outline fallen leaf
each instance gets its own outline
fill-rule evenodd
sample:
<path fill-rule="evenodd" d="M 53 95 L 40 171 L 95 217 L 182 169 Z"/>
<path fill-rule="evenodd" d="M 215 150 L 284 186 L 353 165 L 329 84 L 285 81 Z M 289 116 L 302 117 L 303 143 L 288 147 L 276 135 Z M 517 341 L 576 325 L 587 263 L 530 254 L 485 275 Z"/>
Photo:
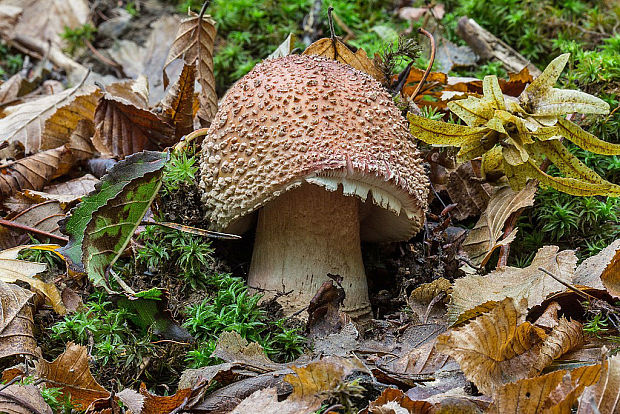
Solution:
<path fill-rule="evenodd" d="M 162 109 L 162 117 L 166 123 L 174 126 L 174 135 L 177 140 L 180 140 L 182 136 L 189 134 L 193 129 L 193 115 L 194 87 L 195 79 L 196 75 L 195 68 L 186 64 L 183 69 L 178 79 L 175 83 L 169 90 L 161 103 Z"/>
<path fill-rule="evenodd" d="M 66 310 L 57 287 L 52 283 L 47 283 L 34 277 L 38 274 L 44 271 L 47 267 L 45 264 L 17 259 L 19 252 L 25 248 L 31 247 L 23 245 L 0 251 L 0 280 L 7 283 L 12 283 L 19 281 L 27 283 L 36 291 L 48 299 L 56 312 L 60 315 L 66 314 Z M 60 246 L 53 245 L 55 248 Z"/>
<path fill-rule="evenodd" d="M 458 46 L 455 44 L 444 38 L 440 38 L 438 42 L 436 57 L 436 62 L 438 63 L 441 72 L 447 73 L 457 68 L 470 67 L 476 65 L 479 59 L 475 52 L 468 46 Z"/>
<path fill-rule="evenodd" d="M 0 85 L 0 104 L 7 104 L 12 101 L 33 91 L 37 87 L 37 82 L 29 80 L 20 73 L 16 73 Z"/>
<path fill-rule="evenodd" d="M 27 155 L 43 150 L 53 149 L 67 143 L 71 134 L 76 127 L 79 120 L 93 120 L 96 102 L 101 94 L 98 87 L 88 86 L 84 87 L 77 85 L 76 87 L 51 95 L 41 97 L 31 101 L 10 107 L 5 110 L 6 116 L 0 120 L 0 129 L 3 133 L 3 137 L 10 142 L 21 142 L 24 146 Z"/>
<path fill-rule="evenodd" d="M 384 81 L 385 77 L 381 71 L 376 67 L 374 62 L 369 59 L 365 51 L 360 48 L 355 53 L 350 50 L 347 45 L 337 38 L 324 38 L 312 43 L 301 55 L 315 55 L 338 61 L 370 75 L 381 83 Z"/>
<path fill-rule="evenodd" d="M 157 115 L 150 111 L 134 105 L 139 96 L 137 92 L 128 95 L 135 97 L 131 100 L 113 95 L 108 92 L 100 100 L 96 110 L 94 119 L 95 131 L 92 141 L 96 149 L 105 156 L 114 156 L 122 159 L 132 154 L 145 150 L 160 149 L 175 142 L 173 128 L 159 119 Z"/>
<path fill-rule="evenodd" d="M 43 398 L 37 386 L 33 385 L 19 385 L 13 384 L 0 391 L 0 412 L 10 414 L 29 414 L 33 413 L 42 414 L 53 414 L 52 410 Z"/>
<path fill-rule="evenodd" d="M 37 356 L 36 348 L 37 344 L 33 331 L 34 327 L 32 307 L 28 303 L 30 299 L 34 294 L 30 291 L 14 284 L 8 284 L 0 280 L 0 359 L 9 356 L 22 354 L 27 355 Z"/>
<path fill-rule="evenodd" d="M 573 283 L 603 290 L 607 290 L 609 294 L 617 298 L 620 298 L 620 239 L 617 239 L 599 253 L 587 259 L 578 266 L 575 272 Z"/>
<path fill-rule="evenodd" d="M 450 173 L 447 180 L 446 188 L 452 202 L 458 204 L 451 213 L 456 220 L 463 220 L 472 216 L 479 216 L 486 210 L 493 191 L 492 187 L 478 178 L 472 166 L 472 160 L 459 165 L 456 170 Z"/>
<path fill-rule="evenodd" d="M 453 329 L 438 337 L 436 347 L 439 352 L 450 355 L 457 360 L 466 377 L 476 385 L 481 392 L 493 396 L 498 388 L 507 383 L 533 376 L 539 373 L 555 359 L 583 343 L 583 334 L 581 326 L 578 322 L 561 319 L 559 325 L 548 335 L 541 329 L 527 322 L 522 322 L 524 314 L 517 309 L 512 298 L 505 298 L 497 307 L 460 328 Z"/>
<path fill-rule="evenodd" d="M 65 215 L 58 201 L 50 200 L 37 204 L 33 204 L 17 214 L 10 214 L 5 219 L 16 223 L 61 236 L 58 223 Z M 29 242 L 29 233 L 18 229 L 2 226 L 0 229 L 0 249 L 8 249 Z"/>
<path fill-rule="evenodd" d="M 533 181 L 522 190 L 517 193 L 507 186 L 499 188 L 491 197 L 487 207 L 474 227 L 469 233 L 462 245 L 463 250 L 467 253 L 470 259 L 474 264 L 484 266 L 487 262 L 495 249 L 501 246 L 512 242 L 516 236 L 517 230 L 516 226 L 512 231 L 501 240 L 503 232 L 504 225 L 513 213 L 515 214 L 524 208 L 533 205 L 535 193 L 537 188 Z"/>
<path fill-rule="evenodd" d="M 87 347 L 70 342 L 66 346 L 66 350 L 51 363 L 42 358 L 35 363 L 38 376 L 47 380 L 44 384 L 49 387 L 60 387 L 64 397 L 70 395 L 71 401 L 77 409 L 86 410 L 93 401 L 103 398 L 108 398 L 110 394 L 95 380 L 90 371 L 88 359 Z"/>
<path fill-rule="evenodd" d="M 220 335 L 216 344 L 216 348 L 212 355 L 227 362 L 239 365 L 250 367 L 260 372 L 267 372 L 285 368 L 283 364 L 275 363 L 268 358 L 262 346 L 255 342 L 248 343 L 246 339 L 242 338 L 238 333 L 234 331 L 224 332 Z"/>
<path fill-rule="evenodd" d="M 527 300 L 526 305 L 531 308 L 542 303 L 550 294 L 564 290 L 564 285 L 537 269 L 541 267 L 555 275 L 559 278 L 570 283 L 578 259 L 572 250 L 559 251 L 558 246 L 543 246 L 536 254 L 530 266 L 523 268 L 508 267 L 497 269 L 485 276 L 472 275 L 455 280 L 448 310 L 448 320 L 450 324 L 460 319 L 463 313 L 489 301 L 501 301 L 508 297 L 513 299 L 518 303 L 523 299 Z"/>
<path fill-rule="evenodd" d="M 309 414 L 315 412 L 314 406 L 304 401 L 293 400 L 287 399 L 283 401 L 278 401 L 278 394 L 276 388 L 271 387 L 256 391 L 239 403 L 230 414 L 246 414 L 267 413 L 290 414 Z"/>
<path fill-rule="evenodd" d="M 140 393 L 137 392 L 131 389 L 125 389 L 115 394 L 123 403 L 133 414 L 142 414 L 146 397 Z"/>
<path fill-rule="evenodd" d="M 579 399 L 579 407 L 577 413 L 582 414 L 613 413 L 617 413 L 620 408 L 620 355 L 616 354 L 606 360 L 603 364 L 600 380 L 597 383 L 586 388 Z"/>
<path fill-rule="evenodd" d="M 277 58 L 286 56 L 290 55 L 294 48 L 295 40 L 296 42 L 296 37 L 294 33 L 290 33 L 287 37 L 265 60 Z"/>
<path fill-rule="evenodd" d="M 146 388 L 146 384 L 141 383 L 139 392 L 145 397 L 142 411 L 137 412 L 136 414 L 167 414 L 173 411 L 183 403 L 191 395 L 192 391 L 191 389 L 186 389 L 178 390 L 173 396 L 158 396 L 150 393 Z"/>
<path fill-rule="evenodd" d="M 204 127 L 208 126 L 216 112 L 218 105 L 213 67 L 213 52 L 216 33 L 216 23 L 209 15 L 201 16 L 189 10 L 190 17 L 183 19 L 180 23 L 176 37 L 172 45 L 163 68 L 164 87 L 168 86 L 169 81 L 165 70 L 174 59 L 182 58 L 186 65 L 196 65 L 196 78 L 201 87 L 199 95 L 200 108 L 197 115 Z"/>
<path fill-rule="evenodd" d="M 437 412 L 434 405 L 425 401 L 413 401 L 399 389 L 390 388 L 386 388 L 378 398 L 370 403 L 366 412 L 373 414 L 432 414 Z"/>

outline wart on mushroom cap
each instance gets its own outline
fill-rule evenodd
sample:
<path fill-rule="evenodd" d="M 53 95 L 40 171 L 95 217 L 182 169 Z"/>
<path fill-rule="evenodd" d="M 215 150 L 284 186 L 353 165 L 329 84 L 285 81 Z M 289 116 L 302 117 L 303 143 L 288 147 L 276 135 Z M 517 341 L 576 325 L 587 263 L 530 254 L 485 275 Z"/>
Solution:
<path fill-rule="evenodd" d="M 320 57 L 293 55 L 263 62 L 234 85 L 224 98 L 203 145 L 201 166 L 203 197 L 213 229 L 241 233 L 252 226 L 256 211 L 260 209 L 253 255 L 248 284 L 269 293 L 293 291 L 279 300 L 287 311 L 291 312 L 304 308 L 330 273 L 342 275 L 346 295 L 344 309 L 355 317 L 368 313 L 370 309 L 359 240 L 376 241 L 407 240 L 419 230 L 424 220 L 428 183 L 420 158 L 403 118 L 386 91 L 370 76 L 338 62 Z"/>

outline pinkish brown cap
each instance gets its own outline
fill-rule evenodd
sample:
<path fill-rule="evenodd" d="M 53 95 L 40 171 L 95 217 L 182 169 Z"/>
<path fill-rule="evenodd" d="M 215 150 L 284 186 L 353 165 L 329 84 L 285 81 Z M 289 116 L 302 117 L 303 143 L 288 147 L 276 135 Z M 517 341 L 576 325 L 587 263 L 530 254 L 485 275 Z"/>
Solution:
<path fill-rule="evenodd" d="M 428 181 L 418 152 L 405 120 L 385 89 L 372 77 L 347 65 L 323 57 L 292 55 L 262 62 L 235 84 L 224 97 L 203 145 L 201 168 L 203 197 L 213 229 L 243 232 L 249 225 L 248 216 L 279 195 L 306 182 L 318 185 L 332 191 L 342 186 L 344 195 L 354 195 L 365 201 L 361 211 L 361 239 L 369 241 L 389 241 L 406 240 L 416 233 L 423 224 L 428 188 Z"/>

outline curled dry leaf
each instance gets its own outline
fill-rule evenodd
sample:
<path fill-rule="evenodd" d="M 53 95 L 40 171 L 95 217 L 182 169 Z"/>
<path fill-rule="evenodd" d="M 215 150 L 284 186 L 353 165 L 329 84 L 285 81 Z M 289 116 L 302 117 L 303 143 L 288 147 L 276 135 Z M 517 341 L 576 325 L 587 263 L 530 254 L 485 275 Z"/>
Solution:
<path fill-rule="evenodd" d="M 391 388 L 386 388 L 378 398 L 370 403 L 365 413 L 378 414 L 431 414 L 436 412 L 434 405 L 425 401 L 413 401 L 399 389 Z"/>
<path fill-rule="evenodd" d="M 17 214 L 9 214 L 6 219 L 18 224 L 25 225 L 43 231 L 61 236 L 58 223 L 65 215 L 60 205 L 60 203 L 54 200 L 49 200 L 38 204 L 34 204 L 27 207 Z M 24 231 L 2 226 L 0 229 L 0 249 L 7 249 L 29 242 L 29 234 Z"/>
<path fill-rule="evenodd" d="M 385 77 L 381 71 L 376 67 L 374 62 L 369 59 L 365 51 L 360 48 L 355 53 L 350 50 L 348 46 L 337 38 L 323 38 L 311 44 L 302 54 L 305 55 L 315 55 L 338 61 L 370 75 L 382 83 L 384 83 Z"/>
<path fill-rule="evenodd" d="M 458 166 L 456 170 L 450 173 L 447 180 L 446 188 L 452 202 L 457 204 L 454 211 L 451 213 L 456 220 L 463 220 L 471 216 L 477 216 L 484 213 L 489 203 L 493 190 L 491 186 L 479 179 L 472 165 L 472 160 Z"/>
<path fill-rule="evenodd" d="M 100 99 L 95 112 L 94 122 L 95 126 L 95 133 L 92 141 L 95 147 L 102 155 L 122 158 L 144 150 L 160 149 L 174 142 L 173 128 L 158 118 L 153 112 L 136 105 L 141 102 L 147 104 L 139 92 L 128 90 L 122 97 L 108 92 Z"/>
<path fill-rule="evenodd" d="M 524 188 L 517 193 L 507 186 L 497 189 L 495 193 L 491 196 L 486 209 L 480 217 L 474 228 L 470 231 L 462 245 L 463 250 L 467 253 L 470 259 L 474 264 L 484 266 L 487 262 L 495 249 L 501 246 L 512 242 L 516 236 L 517 231 L 516 227 L 507 235 L 502 239 L 504 225 L 508 220 L 512 214 L 517 214 L 521 209 L 533 205 L 535 193 L 537 188 L 536 183 L 532 181 Z"/>
<path fill-rule="evenodd" d="M 33 385 L 19 385 L 13 384 L 0 391 L 0 412 L 10 414 L 29 414 L 33 413 L 42 414 L 53 414 L 51 407 L 44 400 L 37 386 Z"/>
<path fill-rule="evenodd" d="M 196 76 L 196 70 L 190 65 L 185 64 L 179 78 L 169 90 L 161 103 L 162 109 L 162 117 L 166 123 L 174 126 L 174 137 L 178 140 L 183 136 L 189 134 L 193 129 L 193 117 L 194 87 Z"/>
<path fill-rule="evenodd" d="M 579 407 L 577 413 L 582 414 L 613 413 L 620 411 L 620 355 L 616 354 L 606 360 L 603 364 L 602 371 L 600 375 L 600 379 L 597 383 L 586 388 L 579 399 Z"/>
<path fill-rule="evenodd" d="M 617 298 L 620 298 L 620 238 L 612 243 L 596 255 L 587 259 L 578 266 L 575 272 L 574 283 L 602 290 L 606 289 L 608 293 Z"/>
<path fill-rule="evenodd" d="M 583 335 L 581 326 L 578 322 L 561 319 L 559 324 L 548 336 L 544 330 L 526 322 L 520 323 L 523 319 L 523 315 L 516 307 L 512 298 L 505 298 L 499 305 L 489 312 L 475 319 L 463 327 L 451 330 L 439 336 L 436 345 L 438 351 L 451 356 L 458 361 L 466 377 L 473 382 L 485 394 L 494 395 L 498 388 L 505 384 L 536 375 L 554 360 L 582 343 Z"/>
<path fill-rule="evenodd" d="M 195 66 L 197 80 L 201 87 L 199 95 L 200 106 L 197 116 L 204 127 L 208 126 L 216 112 L 218 106 L 213 66 L 213 52 L 216 33 L 216 22 L 208 15 L 202 16 L 190 11 L 189 17 L 181 21 L 175 40 L 171 47 L 163 69 L 164 87 L 167 87 L 169 81 L 166 72 L 167 66 L 175 59 L 182 58 L 187 66 Z"/>
<path fill-rule="evenodd" d="M 294 48 L 294 45 L 296 41 L 296 37 L 294 33 L 289 33 L 288 37 L 264 60 L 287 56 L 290 55 Z"/>
<path fill-rule="evenodd" d="M 80 120 L 93 120 L 96 103 L 101 93 L 97 87 L 93 86 L 82 87 L 79 85 L 73 88 L 52 95 L 41 97 L 32 101 L 10 107 L 5 110 L 6 117 L 0 119 L 0 129 L 3 133 L 3 137 L 10 142 L 21 142 L 24 146 L 26 154 L 31 154 L 43 150 L 56 148 L 68 142 L 71 135 Z"/>
<path fill-rule="evenodd" d="M 103 398 L 108 398 L 110 394 L 95 380 L 90 371 L 88 359 L 88 352 L 86 347 L 71 342 L 66 345 L 66 350 L 51 363 L 41 358 L 36 364 L 37 375 L 47 380 L 45 383 L 47 387 L 61 387 L 62 396 L 67 396 L 70 394 L 72 403 L 80 410 L 86 410 L 93 401 Z"/>
<path fill-rule="evenodd" d="M 37 356 L 36 348 L 37 344 L 33 334 L 34 327 L 32 307 L 28 303 L 33 294 L 32 292 L 14 284 L 8 284 L 0 280 L 0 359 L 12 355 L 28 355 Z"/>
<path fill-rule="evenodd" d="M 486 276 L 473 275 L 458 279 L 455 281 L 448 310 L 448 319 L 451 324 L 460 319 L 462 314 L 471 309 L 488 301 L 500 301 L 507 297 L 513 298 L 518 304 L 524 298 L 529 308 L 541 304 L 550 294 L 564 290 L 564 286 L 537 268 L 541 267 L 567 282 L 571 282 L 577 259 L 574 251 L 567 250 L 559 252 L 558 246 L 546 246 L 539 249 L 530 266 L 523 268 L 508 267 L 495 270 Z"/>
<path fill-rule="evenodd" d="M 184 389 L 178 390 L 173 396 L 158 396 L 150 393 L 147 389 L 145 384 L 141 382 L 140 389 L 140 394 L 145 397 L 144 400 L 144 404 L 142 410 L 135 413 L 136 414 L 167 414 L 173 411 L 189 398 L 192 393 L 192 389 Z"/>
<path fill-rule="evenodd" d="M 268 358 L 262 346 L 255 342 L 248 343 L 246 339 L 242 338 L 238 333 L 234 331 L 223 332 L 218 339 L 213 356 L 217 357 L 227 362 L 253 368 L 259 372 L 267 372 L 282 369 L 284 365 L 275 363 Z"/>

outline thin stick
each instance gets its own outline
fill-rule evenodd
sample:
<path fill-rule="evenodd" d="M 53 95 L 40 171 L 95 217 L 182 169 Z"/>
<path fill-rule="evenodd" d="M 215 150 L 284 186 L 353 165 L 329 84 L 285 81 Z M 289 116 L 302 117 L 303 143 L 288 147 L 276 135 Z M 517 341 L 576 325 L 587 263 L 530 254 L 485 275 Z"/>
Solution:
<path fill-rule="evenodd" d="M 199 14 L 199 20 L 203 20 L 202 19 L 207 8 L 210 3 L 210 0 L 206 0 L 203 5 Z"/>
<path fill-rule="evenodd" d="M 331 37 L 332 41 L 335 41 L 335 33 L 332 14 L 334 8 L 333 6 L 329 6 L 328 9 L 328 19 L 330 31 L 330 39 Z"/>
<path fill-rule="evenodd" d="M 219 232 L 202 229 L 171 222 L 141 221 L 140 225 L 154 225 L 158 226 L 172 229 L 192 234 L 206 237 L 210 237 L 224 239 L 241 239 L 242 237 L 238 235 Z"/>
<path fill-rule="evenodd" d="M 43 230 L 38 229 L 11 221 L 0 218 L 0 224 L 6 227 L 13 228 L 25 231 L 30 233 L 34 233 L 42 236 L 55 239 L 61 241 L 68 242 L 69 238 L 62 236 L 57 235 Z"/>
<path fill-rule="evenodd" d="M 106 57 L 102 54 L 93 46 L 91 42 L 85 39 L 84 42 L 85 44 L 90 50 L 98 60 L 114 68 L 118 75 L 125 78 L 125 75 L 120 64 Z"/>
<path fill-rule="evenodd" d="M 418 32 L 429 38 L 431 46 L 431 53 L 429 63 L 423 76 L 421 80 L 418 84 L 415 91 L 410 98 L 413 102 L 420 91 L 422 86 L 425 82 L 431 70 L 434 63 L 436 51 L 436 46 L 434 38 L 432 34 L 421 27 Z"/>
<path fill-rule="evenodd" d="M 593 299 L 597 299 L 590 295 L 574 287 L 568 283 L 562 280 L 550 272 L 539 266 L 538 270 L 539 270 L 550 276 L 558 282 L 585 299 L 590 301 Z"/>

